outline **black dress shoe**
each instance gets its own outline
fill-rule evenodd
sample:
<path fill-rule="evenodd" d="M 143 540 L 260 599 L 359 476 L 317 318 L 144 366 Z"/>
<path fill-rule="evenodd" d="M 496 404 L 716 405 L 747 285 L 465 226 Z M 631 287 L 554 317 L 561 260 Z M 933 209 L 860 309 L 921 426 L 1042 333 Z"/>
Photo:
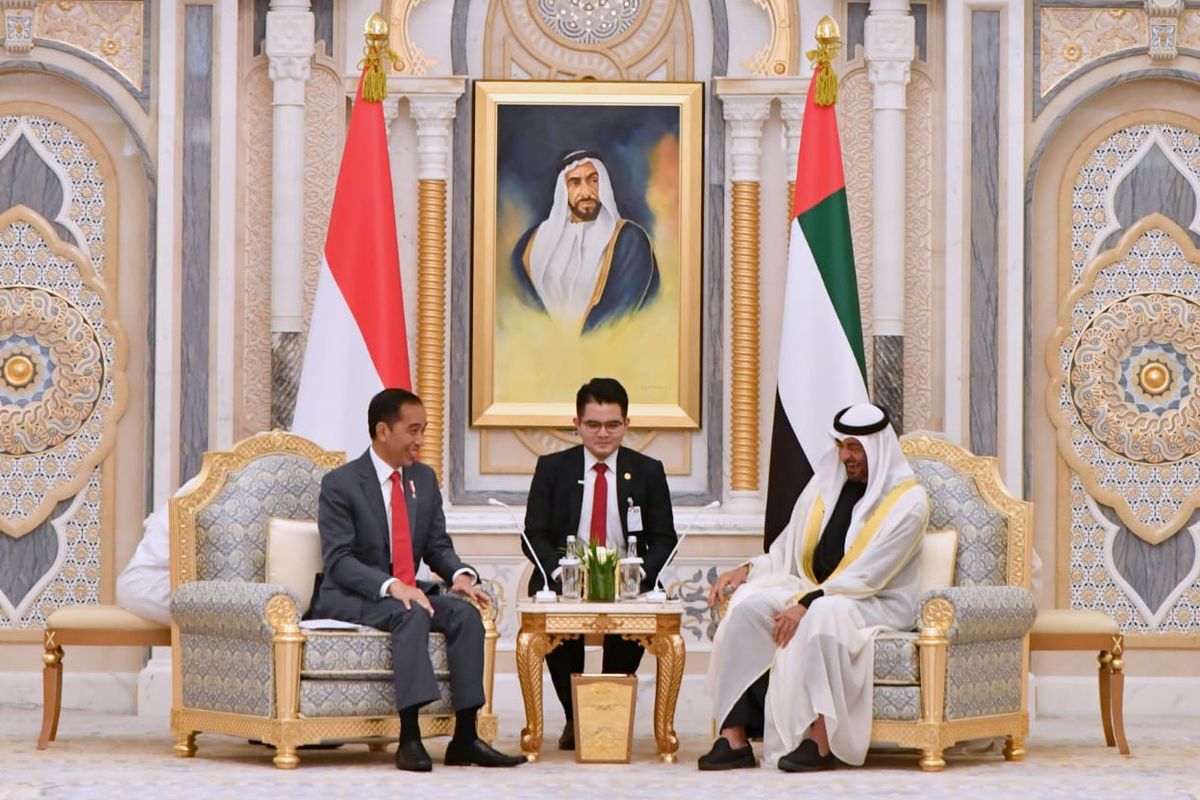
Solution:
<path fill-rule="evenodd" d="M 575 740 L 574 725 L 572 720 L 567 720 L 564 726 L 563 731 L 558 740 L 558 750 L 571 751 L 575 750 Z"/>
<path fill-rule="evenodd" d="M 714 771 L 758 767 L 758 762 L 754 755 L 752 747 L 748 744 L 741 748 L 734 749 L 724 737 L 719 737 L 709 752 L 699 758 L 698 763 L 699 769 L 703 771 Z"/>
<path fill-rule="evenodd" d="M 397 769 L 418 772 L 432 772 L 432 760 L 420 740 L 405 742 L 400 742 L 395 755 L 395 762 Z"/>
<path fill-rule="evenodd" d="M 796 749 L 779 759 L 778 763 L 779 769 L 788 772 L 806 772 L 830 770 L 837 768 L 838 760 L 832 753 L 822 756 L 816 743 L 810 739 L 805 739 Z"/>
<path fill-rule="evenodd" d="M 469 766 L 474 765 L 486 767 L 512 767 L 525 763 L 526 759 L 524 755 L 512 756 L 499 752 L 477 737 L 476 739 L 466 742 L 458 742 L 452 739 L 448 745 L 445 753 L 444 764 L 448 766 Z"/>

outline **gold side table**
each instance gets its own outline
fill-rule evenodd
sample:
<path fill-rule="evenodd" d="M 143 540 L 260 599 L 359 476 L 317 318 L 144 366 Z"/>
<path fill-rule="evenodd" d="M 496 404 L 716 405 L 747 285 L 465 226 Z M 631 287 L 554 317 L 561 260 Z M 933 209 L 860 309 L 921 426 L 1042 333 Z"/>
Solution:
<path fill-rule="evenodd" d="M 544 603 L 525 601 L 518 603 L 521 625 L 516 644 L 516 661 L 527 721 L 521 735 L 521 747 L 530 762 L 537 761 L 543 738 L 543 693 L 542 666 L 546 655 L 564 641 L 588 634 L 614 634 L 638 643 L 657 658 L 657 667 L 654 724 L 659 760 L 664 763 L 675 763 L 679 743 L 673 726 L 675 710 L 684 669 L 685 647 L 680 628 L 683 605 L 679 602 L 650 603 L 633 601 L 616 603 L 572 602 Z"/>

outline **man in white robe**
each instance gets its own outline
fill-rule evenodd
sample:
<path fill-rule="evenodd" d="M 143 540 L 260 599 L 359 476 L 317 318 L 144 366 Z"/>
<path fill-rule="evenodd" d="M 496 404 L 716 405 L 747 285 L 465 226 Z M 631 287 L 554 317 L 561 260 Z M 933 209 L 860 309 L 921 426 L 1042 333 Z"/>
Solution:
<path fill-rule="evenodd" d="M 714 641 L 708 676 L 715 720 L 722 721 L 720 736 L 698 765 L 705 771 L 757 765 L 747 736 L 762 730 L 765 763 L 792 772 L 833 768 L 838 762 L 862 765 L 869 745 L 872 716 L 874 638 L 880 631 L 913 627 L 919 580 L 919 554 L 928 515 L 928 496 L 915 479 L 885 412 L 872 404 L 859 404 L 838 412 L 831 433 L 837 445 L 818 460 L 814 476 L 797 501 L 789 525 L 764 554 L 718 577 L 709 596 L 710 606 L 718 603 L 728 587 L 735 590 Z"/>

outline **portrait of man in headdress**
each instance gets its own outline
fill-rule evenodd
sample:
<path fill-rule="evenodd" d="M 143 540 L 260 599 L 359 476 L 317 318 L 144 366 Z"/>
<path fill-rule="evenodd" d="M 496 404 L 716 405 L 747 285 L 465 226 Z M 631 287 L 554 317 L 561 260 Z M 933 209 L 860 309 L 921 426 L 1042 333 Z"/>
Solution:
<path fill-rule="evenodd" d="M 698 84 L 590 83 L 585 92 L 563 93 L 561 82 L 483 82 L 478 83 L 474 173 L 472 280 L 472 424 L 560 425 L 574 415 L 571 405 L 560 401 L 595 374 L 614 374 L 637 395 L 641 422 L 659 427 L 690 427 L 697 424 L 702 309 L 703 87 Z"/>
<path fill-rule="evenodd" d="M 558 160 L 553 203 L 547 217 L 524 232 L 512 253 L 511 264 L 521 295 L 529 304 L 585 333 L 632 313 L 652 303 L 659 293 L 660 273 L 649 235 L 639 224 L 620 215 L 607 168 L 598 152 L 591 150 L 573 150 Z"/>

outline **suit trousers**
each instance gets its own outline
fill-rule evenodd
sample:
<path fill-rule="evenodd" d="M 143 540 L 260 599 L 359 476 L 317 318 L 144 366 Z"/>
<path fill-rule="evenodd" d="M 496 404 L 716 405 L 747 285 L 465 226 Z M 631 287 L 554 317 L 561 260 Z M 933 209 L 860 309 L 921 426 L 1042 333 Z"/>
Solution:
<path fill-rule="evenodd" d="M 407 610 L 401 601 L 389 596 L 364 601 L 361 623 L 391 633 L 396 703 L 398 709 L 424 705 L 438 699 L 440 695 L 428 648 L 430 631 L 445 635 L 453 704 L 456 711 L 481 707 L 486 701 L 483 687 L 484 629 L 478 610 L 466 600 L 454 596 L 435 594 L 427 596 L 435 612 L 433 616 L 415 603 Z"/>
<path fill-rule="evenodd" d="M 545 658 L 555 690 L 568 720 L 573 720 L 573 708 L 571 686 L 571 675 L 584 672 L 585 654 L 583 638 L 565 640 L 556 648 L 548 653 Z M 623 639 L 619 636 L 611 634 L 604 636 L 602 664 L 602 672 L 610 674 L 636 673 L 645 649 L 638 643 Z"/>

